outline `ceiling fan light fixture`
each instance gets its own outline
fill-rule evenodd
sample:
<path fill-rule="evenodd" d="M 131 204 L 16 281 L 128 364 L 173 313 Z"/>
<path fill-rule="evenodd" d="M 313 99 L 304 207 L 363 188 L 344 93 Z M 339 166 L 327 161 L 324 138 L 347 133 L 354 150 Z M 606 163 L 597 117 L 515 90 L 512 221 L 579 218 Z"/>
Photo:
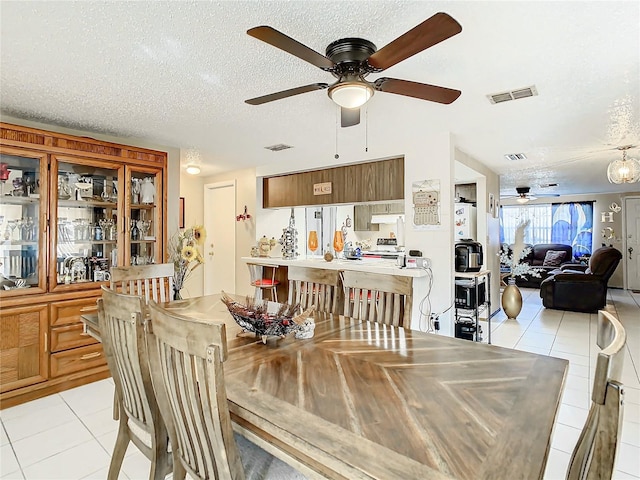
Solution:
<path fill-rule="evenodd" d="M 344 82 L 338 83 L 330 87 L 328 91 L 329 96 L 338 106 L 345 108 L 358 108 L 365 104 L 374 94 L 373 88 L 369 84 L 354 81 L 352 82 Z"/>
<path fill-rule="evenodd" d="M 526 196 L 521 196 L 516 199 L 516 201 L 517 203 L 524 204 L 529 202 L 530 198 Z"/>
<path fill-rule="evenodd" d="M 197 165 L 196 165 L 190 164 L 192 165 L 187 165 L 186 169 L 186 173 L 193 175 L 198 175 L 201 171 L 200 167 Z"/>
<path fill-rule="evenodd" d="M 608 165 L 607 172 L 607 176 L 610 183 L 614 184 L 635 183 L 640 181 L 640 162 L 634 158 L 626 158 L 627 150 L 632 146 L 618 147 L 622 150 L 623 156 L 621 160 L 614 160 Z"/>

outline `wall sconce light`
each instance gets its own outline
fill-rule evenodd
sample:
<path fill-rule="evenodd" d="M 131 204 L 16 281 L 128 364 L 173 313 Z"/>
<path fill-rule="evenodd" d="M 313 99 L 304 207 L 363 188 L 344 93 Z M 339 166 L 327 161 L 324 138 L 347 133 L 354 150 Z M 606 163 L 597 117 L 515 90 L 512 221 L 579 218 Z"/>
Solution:
<path fill-rule="evenodd" d="M 251 216 L 248 212 L 248 209 L 246 205 L 244 207 L 244 211 L 243 213 L 236 216 L 236 221 L 243 221 L 247 220 L 251 218 Z"/>

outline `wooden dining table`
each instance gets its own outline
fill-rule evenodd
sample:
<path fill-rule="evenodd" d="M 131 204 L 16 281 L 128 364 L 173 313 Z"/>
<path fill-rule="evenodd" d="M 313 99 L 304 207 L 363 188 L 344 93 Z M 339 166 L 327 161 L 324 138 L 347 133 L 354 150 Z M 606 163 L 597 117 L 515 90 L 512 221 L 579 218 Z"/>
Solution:
<path fill-rule="evenodd" d="M 543 476 L 568 365 L 567 360 L 328 314 L 315 313 L 315 336 L 305 339 L 271 337 L 265 344 L 253 334 L 242 333 L 217 294 L 163 304 L 165 308 L 180 314 L 226 324 L 228 358 L 224 363 L 226 390 L 234 428 L 276 455 L 300 467 L 309 477 L 353 480 L 358 479 L 535 479 Z M 89 332 L 100 335 L 95 318 L 84 318 Z"/>

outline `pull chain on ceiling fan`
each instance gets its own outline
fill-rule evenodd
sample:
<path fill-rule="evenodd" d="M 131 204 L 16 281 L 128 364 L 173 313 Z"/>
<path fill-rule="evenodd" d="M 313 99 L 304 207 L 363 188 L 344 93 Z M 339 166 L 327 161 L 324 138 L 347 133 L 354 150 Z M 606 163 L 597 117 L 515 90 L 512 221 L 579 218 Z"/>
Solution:
<path fill-rule="evenodd" d="M 371 83 L 364 78 L 371 73 L 378 73 L 461 32 L 462 28 L 458 22 L 446 13 L 439 12 L 379 50 L 372 42 L 359 38 L 345 38 L 332 42 L 326 49 L 326 56 L 319 53 L 269 26 L 259 26 L 246 31 L 249 35 L 304 60 L 333 75 L 338 80 L 330 85 L 326 83 L 315 83 L 278 92 L 246 100 L 247 104 L 258 105 L 312 91 L 328 89 L 328 95 L 341 109 L 341 126 L 346 127 L 360 124 L 360 108 L 378 91 L 411 97 L 449 105 L 460 96 L 461 91 L 439 86 L 386 77 L 379 78 Z"/>

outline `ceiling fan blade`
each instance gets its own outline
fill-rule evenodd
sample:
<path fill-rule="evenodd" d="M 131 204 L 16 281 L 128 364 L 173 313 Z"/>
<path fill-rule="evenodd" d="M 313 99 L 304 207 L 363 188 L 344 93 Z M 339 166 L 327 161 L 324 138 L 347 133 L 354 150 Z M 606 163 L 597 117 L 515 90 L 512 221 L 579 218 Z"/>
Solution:
<path fill-rule="evenodd" d="M 383 70 L 388 68 L 436 44 L 461 32 L 462 28 L 458 22 L 446 13 L 439 12 L 385 46 L 370 56 L 368 60 L 368 64 L 376 69 Z"/>
<path fill-rule="evenodd" d="M 461 95 L 461 91 L 438 86 L 404 80 L 383 77 L 375 80 L 375 89 L 379 91 L 412 97 L 444 104 L 449 104 L 456 100 Z"/>
<path fill-rule="evenodd" d="M 259 26 L 248 30 L 247 34 L 295 56 L 312 64 L 324 70 L 330 70 L 334 67 L 335 63 L 323 55 L 306 46 L 269 26 Z"/>
<path fill-rule="evenodd" d="M 285 98 L 308 92 L 325 89 L 329 87 L 329 85 L 325 83 L 316 83 L 282 91 L 246 100 L 244 102 L 253 105 L 258 105 Z"/>
<path fill-rule="evenodd" d="M 360 109 L 358 108 L 349 109 L 347 108 L 341 107 L 341 127 L 348 127 L 356 125 L 360 123 Z"/>

